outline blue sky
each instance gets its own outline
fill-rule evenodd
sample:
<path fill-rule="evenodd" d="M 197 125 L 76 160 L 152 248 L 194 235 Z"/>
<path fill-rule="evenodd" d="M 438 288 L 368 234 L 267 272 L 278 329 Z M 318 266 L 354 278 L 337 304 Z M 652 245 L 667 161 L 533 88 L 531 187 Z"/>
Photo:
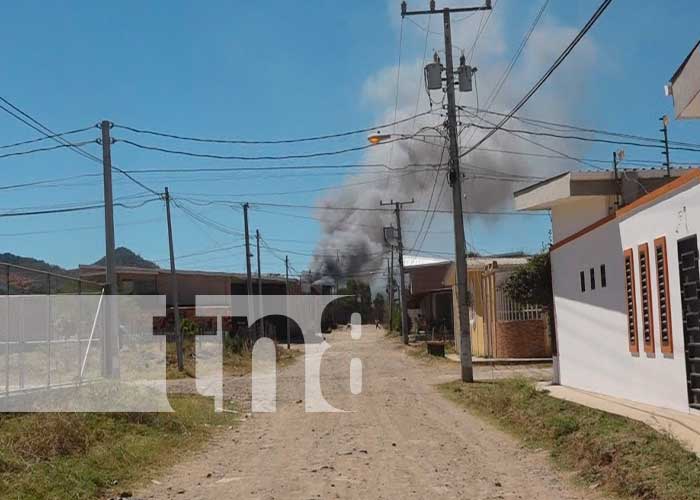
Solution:
<path fill-rule="evenodd" d="M 359 1 L 348 2 L 76 2 L 67 7 L 61 2 L 15 2 L 4 6 L 0 43 L 4 47 L 2 95 L 57 132 L 86 126 L 104 119 L 130 126 L 195 136 L 258 139 L 298 137 L 362 128 L 382 122 L 393 110 L 400 27 L 399 2 Z M 546 84 L 548 89 L 522 112 L 531 117 L 548 117 L 552 101 L 565 106 L 567 123 L 650 136 L 658 135 L 658 117 L 671 111 L 671 100 L 663 95 L 663 86 L 696 41 L 700 5 L 690 0 L 666 3 L 616 0 L 588 36 L 588 45 L 571 57 Z M 347 171 L 307 171 L 302 175 L 265 170 L 256 173 L 140 174 L 138 179 L 160 191 L 167 184 L 174 196 L 296 204 L 316 204 L 323 193 L 255 194 L 314 189 L 343 183 Z M 68 267 L 94 261 L 104 254 L 103 213 L 99 211 L 0 219 L 0 250 L 35 257 Z M 588 18 L 599 2 L 551 0 L 540 27 L 549 50 L 523 57 L 506 86 L 508 96 L 519 97 L 564 46 L 568 30 L 576 31 Z M 305 269 L 319 235 L 319 227 L 312 210 L 253 207 L 250 227 L 259 229 L 279 256 L 288 253 L 296 269 Z M 508 62 L 540 5 L 540 1 L 499 0 L 474 54 L 474 62 L 485 75 Z M 539 249 L 548 237 L 548 217 L 469 218 L 468 237 L 475 247 L 488 252 Z M 168 255 L 163 205 L 157 201 L 137 209 L 116 209 L 116 242 L 166 266 Z M 4 185 L 100 172 L 101 167 L 65 149 L 2 159 Z M 85 177 L 46 186 L 1 191 L 0 210 L 102 201 L 100 177 Z M 280 155 L 366 145 L 364 134 L 337 140 L 293 146 L 205 146 L 170 142 L 114 128 L 114 137 L 202 152 Z M 243 243 L 240 236 L 214 230 L 173 209 L 176 254 L 184 255 Z M 138 150 L 122 142 L 113 146 L 113 163 L 124 169 L 245 166 L 242 162 L 185 158 Z M 414 102 L 412 82 L 426 46 L 425 33 L 412 23 L 403 22 L 402 77 L 399 97 Z M 235 249 L 181 259 L 178 267 L 242 271 L 245 267 L 242 248 Z M 238 232 L 243 227 L 242 213 L 227 206 L 187 207 Z M 451 252 L 449 215 L 437 216 L 424 252 Z M 0 111 L 0 145 L 35 137 L 37 133 Z M 585 146 L 560 141 L 546 143 L 590 158 L 610 158 L 614 145 Z M 284 164 L 358 163 L 367 160 L 362 151 L 318 160 L 255 163 L 255 167 Z M 671 121 L 671 139 L 699 142 L 700 123 Z M 141 189 L 115 174 L 114 197 L 137 203 Z M 470 46 L 479 14 L 454 26 L 456 41 Z M 263 271 L 280 272 L 284 266 L 270 251 L 262 252 Z M 658 151 L 626 149 L 628 158 L 659 159 Z M 72 136 L 73 141 L 97 139 L 97 129 Z M 691 153 L 672 153 L 676 161 L 700 160 Z M 428 53 L 441 45 L 439 36 L 428 36 Z M 409 231 L 421 224 L 418 215 L 405 221 Z M 86 149 L 99 156 L 99 146 L 91 143 Z M 475 180 L 464 185 L 472 190 L 482 189 Z M 548 165 L 559 170 L 577 165 Z M 430 29 L 440 30 L 437 18 Z M 425 28 L 426 18 L 415 20 Z"/>

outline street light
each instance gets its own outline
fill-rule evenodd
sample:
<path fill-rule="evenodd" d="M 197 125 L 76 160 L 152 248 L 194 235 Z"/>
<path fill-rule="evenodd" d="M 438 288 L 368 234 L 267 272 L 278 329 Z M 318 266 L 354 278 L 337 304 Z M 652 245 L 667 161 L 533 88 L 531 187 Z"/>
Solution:
<path fill-rule="evenodd" d="M 379 131 L 375 134 L 373 134 L 367 137 L 368 141 L 372 144 L 378 144 L 383 141 L 387 140 L 391 138 L 391 134 L 381 134 Z"/>

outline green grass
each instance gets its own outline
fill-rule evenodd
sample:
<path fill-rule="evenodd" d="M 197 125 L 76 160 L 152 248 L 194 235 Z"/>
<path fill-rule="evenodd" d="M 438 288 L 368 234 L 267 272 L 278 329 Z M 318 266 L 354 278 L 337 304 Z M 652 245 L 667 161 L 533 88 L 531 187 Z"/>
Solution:
<path fill-rule="evenodd" d="M 228 414 L 218 414 L 213 411 L 213 402 L 209 399 L 192 396 L 171 396 L 170 401 L 176 413 L 64 413 L 6 414 L 0 415 L 0 498 L 23 499 L 91 499 L 107 493 L 130 491 L 130 487 L 200 446 L 204 445 L 216 430 L 236 423 L 236 418 Z"/>
<path fill-rule="evenodd" d="M 529 446 L 548 449 L 554 462 L 562 468 L 575 471 L 584 483 L 598 486 L 608 493 L 625 498 L 652 500 L 700 500 L 700 458 L 683 448 L 679 442 L 639 422 L 554 398 L 541 391 L 537 391 L 531 383 L 523 379 L 512 379 L 490 383 L 463 384 L 459 381 L 439 386 L 445 396 L 494 422 L 500 427 L 520 438 Z"/>

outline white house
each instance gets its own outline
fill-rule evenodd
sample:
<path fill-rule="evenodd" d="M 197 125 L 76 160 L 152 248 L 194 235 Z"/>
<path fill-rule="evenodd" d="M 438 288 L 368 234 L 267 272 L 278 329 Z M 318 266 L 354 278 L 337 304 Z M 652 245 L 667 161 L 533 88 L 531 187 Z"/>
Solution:
<path fill-rule="evenodd" d="M 669 178 L 664 170 L 634 172 L 634 183 L 644 194 L 636 196 L 608 172 L 574 172 L 561 175 L 515 193 L 516 209 L 551 209 L 554 240 L 551 251 L 560 383 L 567 386 L 690 413 L 700 410 L 700 309 L 697 235 L 700 231 L 700 169 L 673 170 Z"/>

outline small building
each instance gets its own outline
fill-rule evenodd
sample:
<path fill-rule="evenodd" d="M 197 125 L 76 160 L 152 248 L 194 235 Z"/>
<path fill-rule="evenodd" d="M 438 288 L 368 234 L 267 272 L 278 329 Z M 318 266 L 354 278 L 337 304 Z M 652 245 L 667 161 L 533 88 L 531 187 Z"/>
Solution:
<path fill-rule="evenodd" d="M 501 287 L 513 270 L 527 262 L 528 257 L 523 255 L 504 255 L 487 257 L 470 256 L 467 261 L 472 356 L 491 358 L 545 358 L 552 355 L 541 307 L 520 305 L 507 297 Z M 409 307 L 417 308 L 428 327 L 441 331 L 446 330 L 449 339 L 455 339 L 459 328 L 459 318 L 454 312 L 456 308 L 456 266 L 452 261 L 409 256 L 404 264 L 408 277 Z"/>
<path fill-rule="evenodd" d="M 404 269 L 407 276 L 406 282 L 408 310 L 414 330 L 422 329 L 435 338 L 452 338 L 453 309 L 452 287 L 447 283 L 445 278 L 452 264 L 449 260 L 428 257 L 405 255 L 404 260 Z"/>
<path fill-rule="evenodd" d="M 212 321 L 196 320 L 196 295 L 247 295 L 247 276 L 242 273 L 234 273 L 188 270 L 177 270 L 178 306 L 182 318 L 191 319 L 201 325 L 210 325 Z M 166 295 L 167 317 L 155 324 L 155 331 L 168 332 L 173 331 L 173 298 L 171 275 L 169 270 L 157 268 L 142 268 L 123 266 L 116 266 L 116 273 L 119 293 L 125 295 Z M 262 275 L 262 295 L 284 295 L 286 291 L 284 276 Z M 286 320 L 284 316 L 267 316 L 263 321 L 266 336 L 276 338 L 284 332 L 286 337 Z M 87 280 L 105 283 L 105 266 L 89 265 L 81 265 L 79 269 L 80 277 Z M 224 330 L 232 334 L 246 326 L 245 318 L 233 318 L 224 321 Z M 298 280 L 290 280 L 289 287 L 290 293 L 298 293 Z M 258 279 L 253 277 L 253 293 L 258 294 Z M 295 339 L 300 338 L 300 332 L 295 325 L 292 332 Z"/>
<path fill-rule="evenodd" d="M 515 193 L 515 207 L 522 210 L 551 209 L 554 243 L 550 249 L 560 381 L 562 385 L 646 404 L 689 412 L 700 410 L 700 312 L 697 235 L 700 230 L 700 169 L 672 170 L 669 177 L 665 169 L 631 172 L 644 193 L 636 197 L 620 195 L 621 187 L 610 172 L 568 172 Z"/>

